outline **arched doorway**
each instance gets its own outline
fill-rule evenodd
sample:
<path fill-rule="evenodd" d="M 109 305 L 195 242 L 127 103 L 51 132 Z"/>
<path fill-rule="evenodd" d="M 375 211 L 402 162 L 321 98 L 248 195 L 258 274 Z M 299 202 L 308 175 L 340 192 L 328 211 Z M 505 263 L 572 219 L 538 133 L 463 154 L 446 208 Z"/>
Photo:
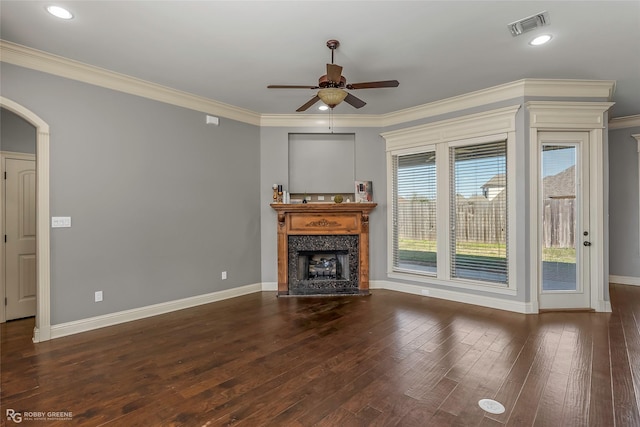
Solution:
<path fill-rule="evenodd" d="M 36 247 L 37 267 L 37 306 L 33 342 L 48 341 L 51 337 L 50 300 L 50 236 L 49 219 L 50 215 L 49 198 L 49 125 L 34 113 L 14 101 L 0 96 L 0 106 L 14 113 L 33 125 L 36 129 L 36 152 L 37 194 L 36 198 L 37 208 L 36 220 L 37 238 Z"/>

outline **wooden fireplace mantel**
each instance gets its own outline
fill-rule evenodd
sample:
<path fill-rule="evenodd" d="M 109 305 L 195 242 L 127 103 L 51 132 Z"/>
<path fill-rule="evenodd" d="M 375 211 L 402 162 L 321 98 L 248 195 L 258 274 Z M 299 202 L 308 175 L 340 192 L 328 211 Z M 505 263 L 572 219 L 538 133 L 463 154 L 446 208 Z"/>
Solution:
<path fill-rule="evenodd" d="M 378 203 L 320 203 L 292 204 L 274 203 L 270 205 L 277 213 L 278 290 L 279 295 L 289 295 L 288 270 L 288 235 L 359 235 L 359 246 L 358 289 L 361 294 L 368 294 L 369 290 L 369 213 L 376 207 Z"/>

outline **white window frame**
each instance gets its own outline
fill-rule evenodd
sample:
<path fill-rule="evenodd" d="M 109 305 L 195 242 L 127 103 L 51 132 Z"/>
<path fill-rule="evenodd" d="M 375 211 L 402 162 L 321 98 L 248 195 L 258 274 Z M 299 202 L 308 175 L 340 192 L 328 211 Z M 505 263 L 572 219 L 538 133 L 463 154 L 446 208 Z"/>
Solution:
<path fill-rule="evenodd" d="M 399 130 L 388 132 L 382 134 L 386 141 L 387 161 L 387 199 L 388 207 L 393 205 L 393 179 L 392 156 L 400 154 L 415 153 L 435 148 L 436 153 L 437 209 L 437 222 L 439 230 L 448 230 L 437 234 L 437 276 L 394 270 L 392 255 L 393 246 L 393 212 L 387 216 L 388 252 L 387 275 L 392 278 L 463 289 L 478 290 L 500 294 L 517 295 L 517 261 L 518 235 L 515 231 L 517 226 L 515 185 L 516 175 L 516 115 L 520 108 L 520 104 L 502 108 Z M 450 203 L 449 148 L 457 146 L 472 145 L 507 140 L 507 197 L 508 227 L 510 231 L 507 236 L 508 248 L 508 285 L 450 277 L 450 224 L 449 215 Z"/>

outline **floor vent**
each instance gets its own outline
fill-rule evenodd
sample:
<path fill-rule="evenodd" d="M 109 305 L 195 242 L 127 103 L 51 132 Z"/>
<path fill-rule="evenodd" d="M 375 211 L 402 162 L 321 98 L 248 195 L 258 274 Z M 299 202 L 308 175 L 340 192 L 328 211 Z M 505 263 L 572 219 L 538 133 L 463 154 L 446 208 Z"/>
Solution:
<path fill-rule="evenodd" d="M 488 399 L 481 399 L 478 403 L 483 410 L 492 414 L 501 414 L 505 412 L 505 407 L 500 403 L 494 400 Z"/>

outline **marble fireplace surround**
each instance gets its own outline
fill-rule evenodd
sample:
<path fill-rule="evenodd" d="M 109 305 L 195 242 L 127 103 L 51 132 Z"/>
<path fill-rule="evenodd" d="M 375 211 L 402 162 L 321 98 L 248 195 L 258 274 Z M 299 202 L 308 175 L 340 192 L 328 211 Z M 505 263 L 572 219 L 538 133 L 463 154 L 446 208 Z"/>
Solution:
<path fill-rule="evenodd" d="M 321 203 L 293 204 L 275 203 L 270 205 L 277 213 L 278 279 L 278 296 L 331 295 L 369 295 L 369 212 L 378 205 L 374 203 Z M 297 280 L 297 257 L 299 252 L 308 252 L 310 251 L 327 252 L 336 251 L 349 253 L 349 280 Z"/>
<path fill-rule="evenodd" d="M 358 236 L 354 235 L 288 235 L 288 279 L 289 295 L 346 294 L 359 294 L 359 280 L 358 263 L 359 257 Z M 346 258 L 346 262 L 336 267 L 344 271 L 343 277 L 327 277 L 319 276 L 315 278 L 308 277 L 308 271 L 304 271 L 300 258 L 306 258 L 311 254 L 317 254 L 328 258 L 338 254 L 338 258 Z"/>

